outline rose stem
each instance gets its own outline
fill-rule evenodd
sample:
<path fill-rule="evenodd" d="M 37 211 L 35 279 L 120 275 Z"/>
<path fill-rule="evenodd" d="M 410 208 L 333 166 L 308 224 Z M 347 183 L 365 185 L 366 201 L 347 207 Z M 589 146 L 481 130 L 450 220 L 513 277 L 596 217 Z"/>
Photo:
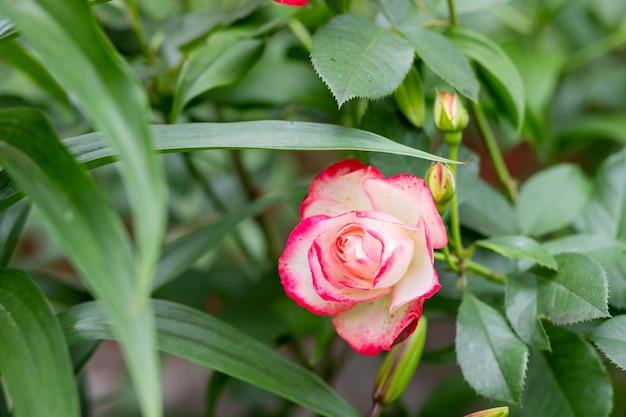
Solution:
<path fill-rule="evenodd" d="M 450 202 L 451 215 L 450 219 L 451 223 L 452 241 L 452 245 L 457 256 L 464 257 L 464 252 L 461 239 L 458 205 L 458 203 L 456 192 Z M 456 161 L 458 158 L 458 144 L 456 145 L 450 145 L 449 159 Z M 450 169 L 456 180 L 456 164 L 451 164 Z M 455 132 L 452 134 L 460 134 L 460 132 Z"/>
<path fill-rule="evenodd" d="M 515 184 L 509 173 L 494 135 L 490 127 L 486 117 L 480 105 L 472 102 L 472 110 L 476 119 L 479 131 L 483 139 L 495 169 L 497 176 L 505 191 L 505 193 L 509 200 L 514 203 L 517 197 L 517 193 L 515 188 Z"/>
<path fill-rule="evenodd" d="M 470 259 L 466 259 L 461 262 L 463 262 L 463 266 L 465 270 L 486 278 L 492 281 L 499 283 L 504 283 L 506 279 L 503 275 L 497 273 L 485 266 Z M 449 262 L 445 259 L 448 258 L 454 266 L 454 267 L 451 266 L 452 269 L 456 268 L 455 272 L 459 272 L 457 266 L 461 261 L 459 257 L 452 255 L 448 255 L 448 257 L 444 254 L 435 251 L 434 256 L 435 261 L 436 260 Z"/>
<path fill-rule="evenodd" d="M 452 28 L 456 26 L 457 24 L 456 12 L 455 9 L 454 0 L 447 0 L 449 15 L 450 27 Z"/>
<path fill-rule="evenodd" d="M 372 408 L 370 415 L 370 417 L 379 417 L 381 412 L 382 412 L 383 407 L 382 404 L 377 401 L 375 401 Z"/>

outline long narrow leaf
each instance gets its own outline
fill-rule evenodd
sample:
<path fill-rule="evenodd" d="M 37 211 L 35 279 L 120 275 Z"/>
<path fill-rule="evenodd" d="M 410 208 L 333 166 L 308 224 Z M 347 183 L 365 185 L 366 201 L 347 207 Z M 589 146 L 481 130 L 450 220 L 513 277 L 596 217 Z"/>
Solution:
<path fill-rule="evenodd" d="M 80 166 L 61 144 L 50 124 L 38 110 L 16 109 L 0 112 L 0 163 L 20 185 L 35 205 L 48 229 L 64 250 L 95 296 L 102 299 L 107 313 L 113 324 L 113 331 L 122 343 L 130 369 L 142 382 L 139 386 L 145 404 L 153 403 L 145 414 L 151 417 L 160 415 L 159 389 L 157 372 L 158 364 L 153 345 L 153 320 L 148 303 L 137 298 L 135 270 L 131 245 L 120 220 L 91 179 L 82 171 Z"/>
<path fill-rule="evenodd" d="M 0 268 L 6 268 L 18 243 L 20 235 L 30 212 L 30 205 L 24 205 L 16 214 L 5 212 L 0 215 Z"/>
<path fill-rule="evenodd" d="M 161 300 L 153 300 L 153 306 L 157 319 L 158 348 L 166 352 L 232 376 L 260 387 L 306 407 L 322 415 L 330 417 L 357 417 L 361 415 L 349 405 L 330 387 L 314 374 L 285 358 L 268 347 L 227 324 L 211 316 L 183 305 Z M 75 306 L 63 312 L 59 317 L 70 345 L 90 340 L 109 339 L 113 337 L 110 326 L 97 302 L 90 302 Z"/>
<path fill-rule="evenodd" d="M 1 269 L 0 274 L 0 370 L 13 404 L 15 417 L 79 417 L 78 395 L 74 381 L 74 376 L 67 345 L 60 325 L 46 297 L 28 275 L 19 270 Z"/>
<path fill-rule="evenodd" d="M 84 0 L 24 0 L 17 2 L 10 0 L 0 0 L 0 10 L 12 20 L 39 56 L 43 64 L 66 86 L 72 91 L 84 111 L 114 149 L 122 162 L 120 166 L 128 197 L 131 203 L 139 252 L 137 257 L 137 276 L 141 284 L 137 289 L 147 296 L 151 277 L 158 258 L 165 225 L 164 174 L 160 159 L 155 157 L 152 151 L 152 137 L 147 126 L 148 104 L 146 95 L 124 62 L 95 23 L 88 2 Z"/>

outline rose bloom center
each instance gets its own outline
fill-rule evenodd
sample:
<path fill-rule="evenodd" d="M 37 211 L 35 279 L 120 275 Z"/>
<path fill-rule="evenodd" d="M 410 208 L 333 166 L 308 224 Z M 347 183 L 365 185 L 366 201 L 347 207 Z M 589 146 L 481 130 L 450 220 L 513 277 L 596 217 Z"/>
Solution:
<path fill-rule="evenodd" d="M 341 284 L 354 288 L 363 289 L 371 289 L 373 286 L 373 281 L 377 271 L 379 270 L 383 248 L 381 242 L 361 227 L 357 225 L 347 225 L 338 232 L 333 241 L 332 250 L 332 257 L 335 264 L 345 275 L 349 279 Z"/>

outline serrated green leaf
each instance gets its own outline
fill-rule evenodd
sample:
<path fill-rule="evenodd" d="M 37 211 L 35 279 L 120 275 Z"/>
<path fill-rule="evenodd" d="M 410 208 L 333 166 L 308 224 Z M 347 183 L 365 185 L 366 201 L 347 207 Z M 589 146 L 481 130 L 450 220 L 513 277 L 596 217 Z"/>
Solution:
<path fill-rule="evenodd" d="M 264 48 L 264 42 L 257 39 L 248 39 L 242 38 L 235 32 L 218 32 L 210 37 L 204 46 L 194 49 L 185 62 L 180 74 L 175 92 L 170 121 L 175 122 L 184 107 L 194 98 L 205 92 L 217 87 L 232 84 L 250 70 L 262 53 Z"/>
<path fill-rule="evenodd" d="M 520 189 L 516 210 L 516 221 L 518 229 L 522 234 L 534 236 L 541 236 L 547 233 L 559 230 L 573 222 L 581 213 L 590 196 L 592 186 L 590 182 L 579 167 L 569 164 L 561 164 L 542 171 L 534 175 L 525 182 Z"/>
<path fill-rule="evenodd" d="M 509 118 L 519 132 L 524 120 L 525 103 L 524 88 L 520 76 L 515 66 L 504 52 L 496 43 L 480 34 L 469 29 L 456 27 L 452 30 L 450 39 L 463 51 L 465 55 L 477 63 L 485 72 L 485 85 L 496 99 L 500 101 Z"/>
<path fill-rule="evenodd" d="M 505 285 L 505 299 L 506 315 L 513 328 L 517 334 L 524 342 L 541 350 L 550 350 L 550 343 L 540 319 L 541 312 L 539 310 L 537 299 L 537 285 L 536 278 L 529 274 L 508 276 Z"/>
<path fill-rule="evenodd" d="M 567 252 L 579 252 L 587 255 L 598 262 L 605 270 L 608 278 L 609 294 L 609 303 L 620 308 L 626 308 L 626 243 L 621 242 L 614 239 L 605 234 L 577 234 L 567 236 L 543 243 L 545 247 L 552 255 Z"/>
<path fill-rule="evenodd" d="M 330 417 L 358 417 L 361 415 L 347 403 L 330 387 L 312 372 L 292 362 L 265 345 L 251 338 L 238 330 L 211 316 L 186 306 L 166 301 L 154 300 L 153 305 L 157 321 L 158 347 L 163 351 L 229 375 L 260 387 L 306 407 L 322 415 Z M 98 303 L 91 302 L 75 306 L 63 312 L 59 317 L 70 345 L 88 340 L 109 339 L 114 336 L 109 328 L 110 324 L 106 319 Z"/>
<path fill-rule="evenodd" d="M 581 222 L 583 231 L 607 235 L 626 242 L 626 148 L 620 151 L 610 156 L 601 166 L 593 180 L 593 189 L 589 201 L 584 210 Z"/>
<path fill-rule="evenodd" d="M 471 100 L 477 103 L 480 85 L 467 59 L 454 43 L 444 36 L 432 30 L 420 29 L 404 32 L 405 37 L 411 44 L 414 48 L 419 58 L 436 74 L 462 94 Z"/>
<path fill-rule="evenodd" d="M 588 334 L 589 339 L 603 352 L 605 356 L 622 369 L 626 369 L 626 315 L 620 315 L 607 320 Z"/>
<path fill-rule="evenodd" d="M 404 79 L 413 61 L 414 51 L 410 44 L 398 34 L 379 27 L 367 19 L 351 14 L 343 14 L 335 17 L 326 25 L 318 30 L 312 40 L 311 57 L 314 68 L 330 89 L 340 107 L 347 101 L 355 97 L 365 97 L 371 99 L 376 99 L 392 94 Z"/>
<path fill-rule="evenodd" d="M 564 329 L 553 326 L 547 326 L 548 335 L 551 341 L 552 353 L 544 352 L 540 353 L 532 352 L 529 367 L 526 386 L 522 399 L 522 417 L 548 416 L 555 417 L 608 417 L 612 407 L 613 391 L 610 378 L 595 350 L 579 336 Z"/>
<path fill-rule="evenodd" d="M 113 322 L 113 330 L 121 341 L 131 372 L 143 381 L 139 386 L 144 402 L 154 407 L 146 409 L 146 416 L 154 417 L 160 415 L 158 363 L 152 344 L 152 316 L 148 305 L 137 297 L 137 279 L 131 246 L 120 219 L 115 213 L 92 179 L 86 175 L 57 137 L 50 124 L 40 111 L 30 109 L 16 109 L 0 112 L 0 163 L 21 186 L 37 208 L 46 227 L 67 255 L 94 295 L 103 300 L 107 311 Z"/>
<path fill-rule="evenodd" d="M 0 369 L 3 381 L 11 397 L 16 417 L 76 417 L 80 416 L 78 396 L 68 349 L 61 327 L 46 297 L 28 275 L 19 270 L 1 269 L 0 274 Z"/>
<path fill-rule="evenodd" d="M 528 348 L 513 332 L 498 311 L 476 298 L 471 293 L 465 292 L 457 318 L 456 349 L 458 362 L 465 378 L 478 393 L 491 399 L 513 403 L 518 403 L 524 384 L 524 377 L 528 355 Z"/>
<path fill-rule="evenodd" d="M 538 242 L 530 238 L 523 236 L 500 236 L 477 241 L 476 245 L 493 251 L 508 258 L 520 260 L 521 259 L 528 259 L 535 262 L 540 265 L 553 270 L 557 270 L 557 265 L 555 260 L 549 252 Z"/>
<path fill-rule="evenodd" d="M 199 228 L 183 236 L 166 246 L 157 268 L 153 282 L 153 291 L 163 286 L 176 277 L 213 248 L 228 233 L 243 220 L 256 215 L 266 208 L 284 198 L 283 194 L 266 197 L 240 207 L 208 225 Z"/>
<path fill-rule="evenodd" d="M 479 180 L 476 185 L 472 194 L 459 206 L 461 223 L 465 226 L 479 232 L 488 237 L 503 235 L 511 235 L 515 234 L 515 215 L 512 207 L 505 197 L 483 181 Z"/>
<path fill-rule="evenodd" d="M 558 272 L 543 269 L 536 271 L 537 281 L 537 299 L 540 315 L 548 318 L 556 324 L 567 324 L 609 316 L 608 307 L 608 289 L 606 273 L 598 263 L 586 255 L 579 253 L 563 253 L 555 256 L 558 267 Z"/>

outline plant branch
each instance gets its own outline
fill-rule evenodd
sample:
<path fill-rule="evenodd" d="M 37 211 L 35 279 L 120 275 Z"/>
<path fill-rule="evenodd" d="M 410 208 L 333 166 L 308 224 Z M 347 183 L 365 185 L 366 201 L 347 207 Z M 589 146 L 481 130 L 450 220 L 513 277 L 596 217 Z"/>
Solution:
<path fill-rule="evenodd" d="M 447 0 L 449 15 L 450 27 L 452 28 L 456 26 L 457 24 L 457 18 L 455 8 L 454 0 Z"/>
<path fill-rule="evenodd" d="M 460 271 L 468 271 L 488 279 L 494 282 L 501 283 L 501 284 L 505 283 L 506 279 L 504 275 L 498 273 L 483 265 L 470 259 L 463 259 L 453 255 L 446 256 L 444 253 L 436 252 L 434 254 L 434 259 L 436 260 L 448 262 L 449 259 L 454 265 L 454 267 L 451 266 L 452 269 L 456 268 Z"/>
<path fill-rule="evenodd" d="M 450 223 L 452 238 L 452 246 L 457 256 L 463 257 L 464 252 L 462 244 L 460 229 L 460 225 L 457 194 L 456 196 L 456 192 L 450 202 Z M 450 149 L 449 158 L 456 161 L 458 158 L 458 145 L 450 145 Z M 456 165 L 450 165 L 450 169 L 456 181 Z M 459 132 L 454 132 L 453 134 L 462 134 Z"/>
<path fill-rule="evenodd" d="M 480 104 L 471 102 L 472 108 L 478 127 L 480 133 L 486 146 L 498 178 L 505 191 L 507 198 L 514 203 L 517 197 L 517 191 L 515 183 L 511 177 L 504 161 L 503 157 L 496 140 Z"/>

